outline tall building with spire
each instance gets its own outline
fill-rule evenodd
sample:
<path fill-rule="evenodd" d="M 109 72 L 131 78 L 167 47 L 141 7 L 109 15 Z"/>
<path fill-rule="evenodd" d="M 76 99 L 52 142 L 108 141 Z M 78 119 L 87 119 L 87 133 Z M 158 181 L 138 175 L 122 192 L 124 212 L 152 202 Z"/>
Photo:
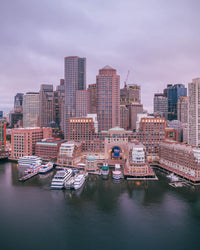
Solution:
<path fill-rule="evenodd" d="M 70 117 L 75 117 L 76 115 L 76 91 L 81 90 L 86 90 L 86 58 L 81 58 L 77 56 L 70 56 L 64 58 L 64 69 L 65 89 L 65 98 L 64 119 L 64 137 L 67 139 L 69 135 L 69 121 Z"/>
<path fill-rule="evenodd" d="M 120 76 L 116 74 L 116 70 L 107 65 L 103 68 L 99 70 L 99 76 L 98 74 L 96 78 L 97 94 L 97 113 L 98 119 L 99 131 L 106 130 L 118 126 L 120 126 Z"/>

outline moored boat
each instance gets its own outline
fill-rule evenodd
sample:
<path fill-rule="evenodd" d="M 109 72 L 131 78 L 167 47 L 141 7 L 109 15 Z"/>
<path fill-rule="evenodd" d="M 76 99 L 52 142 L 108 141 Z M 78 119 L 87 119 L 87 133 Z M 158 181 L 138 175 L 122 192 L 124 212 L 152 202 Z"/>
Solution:
<path fill-rule="evenodd" d="M 26 174 L 39 172 L 40 168 L 41 168 L 41 164 L 31 164 L 25 171 L 24 173 Z"/>
<path fill-rule="evenodd" d="M 167 178 L 171 179 L 169 180 L 176 182 L 174 181 L 179 181 L 179 177 L 177 176 L 173 173 L 172 173 L 168 175 L 167 174 Z"/>
<path fill-rule="evenodd" d="M 72 170 L 70 169 L 66 169 L 68 170 L 63 170 L 57 171 L 57 172 L 54 176 L 51 183 L 51 189 L 62 189 L 64 187 L 64 183 L 71 178 L 72 174 Z"/>
<path fill-rule="evenodd" d="M 18 160 L 19 167 L 20 166 L 27 166 L 27 167 L 33 164 L 41 164 L 42 162 L 41 158 L 37 156 L 23 156 L 22 158 L 21 156 Z"/>
<path fill-rule="evenodd" d="M 121 177 L 121 171 L 112 171 L 113 180 L 114 179 L 119 180 Z"/>
<path fill-rule="evenodd" d="M 74 182 L 74 189 L 78 189 L 83 185 L 85 181 L 85 177 L 84 174 L 80 174 L 76 176 Z"/>
<path fill-rule="evenodd" d="M 53 168 L 53 162 L 48 162 L 47 164 L 43 165 L 41 165 L 41 167 L 39 171 L 40 174 L 44 174 L 52 170 Z"/>
<path fill-rule="evenodd" d="M 107 163 L 104 163 L 101 169 L 101 174 L 105 176 L 107 176 L 109 173 L 109 167 Z"/>

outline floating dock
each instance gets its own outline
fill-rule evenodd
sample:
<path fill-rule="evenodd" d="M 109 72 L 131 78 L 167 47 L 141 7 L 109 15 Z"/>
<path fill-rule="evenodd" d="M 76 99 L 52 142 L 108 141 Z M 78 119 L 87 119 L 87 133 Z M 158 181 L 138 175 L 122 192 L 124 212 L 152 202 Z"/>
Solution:
<path fill-rule="evenodd" d="M 32 173 L 22 176 L 24 177 L 19 178 L 19 181 L 22 182 L 23 182 L 35 176 L 40 172 L 38 171 L 33 173 Z"/>

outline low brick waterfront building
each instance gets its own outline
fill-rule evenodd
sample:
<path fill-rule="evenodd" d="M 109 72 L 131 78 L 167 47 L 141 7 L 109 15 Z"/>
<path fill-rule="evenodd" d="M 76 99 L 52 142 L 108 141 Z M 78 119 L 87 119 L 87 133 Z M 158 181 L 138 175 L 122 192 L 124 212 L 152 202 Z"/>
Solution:
<path fill-rule="evenodd" d="M 35 148 L 36 142 L 38 142 L 42 140 L 43 139 L 52 137 L 52 129 L 50 128 L 46 128 L 33 127 L 29 128 L 16 128 L 11 130 L 11 158 L 18 159 L 19 157 L 26 156 L 30 156 L 35 155 Z"/>
<path fill-rule="evenodd" d="M 200 183 L 200 148 L 191 146 L 189 145 L 183 144 L 170 140 L 166 140 L 160 143 L 160 152 L 159 150 L 160 162 L 162 166 L 162 167 L 179 175 L 185 178 L 194 182 Z"/>
<path fill-rule="evenodd" d="M 72 141 L 67 141 L 69 142 L 62 143 L 59 150 L 59 154 L 57 160 L 57 164 L 60 165 L 71 167 L 73 167 L 81 160 L 82 156 L 83 149 L 82 144 L 83 143 Z"/>
<path fill-rule="evenodd" d="M 57 158 L 61 144 L 61 143 L 65 142 L 63 140 L 49 139 L 45 139 L 39 142 L 36 142 L 35 151 L 35 155 L 36 155 L 42 158 L 42 159 L 46 159 L 50 160 L 57 159 Z"/>

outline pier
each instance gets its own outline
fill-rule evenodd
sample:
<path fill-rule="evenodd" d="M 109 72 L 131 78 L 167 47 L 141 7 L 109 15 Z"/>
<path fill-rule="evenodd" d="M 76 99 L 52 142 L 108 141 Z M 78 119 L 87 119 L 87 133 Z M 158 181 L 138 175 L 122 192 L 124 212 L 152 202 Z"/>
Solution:
<path fill-rule="evenodd" d="M 38 171 L 36 171 L 36 172 L 25 175 L 22 177 L 18 179 L 20 180 L 18 181 L 23 182 L 35 176 L 40 172 Z"/>

